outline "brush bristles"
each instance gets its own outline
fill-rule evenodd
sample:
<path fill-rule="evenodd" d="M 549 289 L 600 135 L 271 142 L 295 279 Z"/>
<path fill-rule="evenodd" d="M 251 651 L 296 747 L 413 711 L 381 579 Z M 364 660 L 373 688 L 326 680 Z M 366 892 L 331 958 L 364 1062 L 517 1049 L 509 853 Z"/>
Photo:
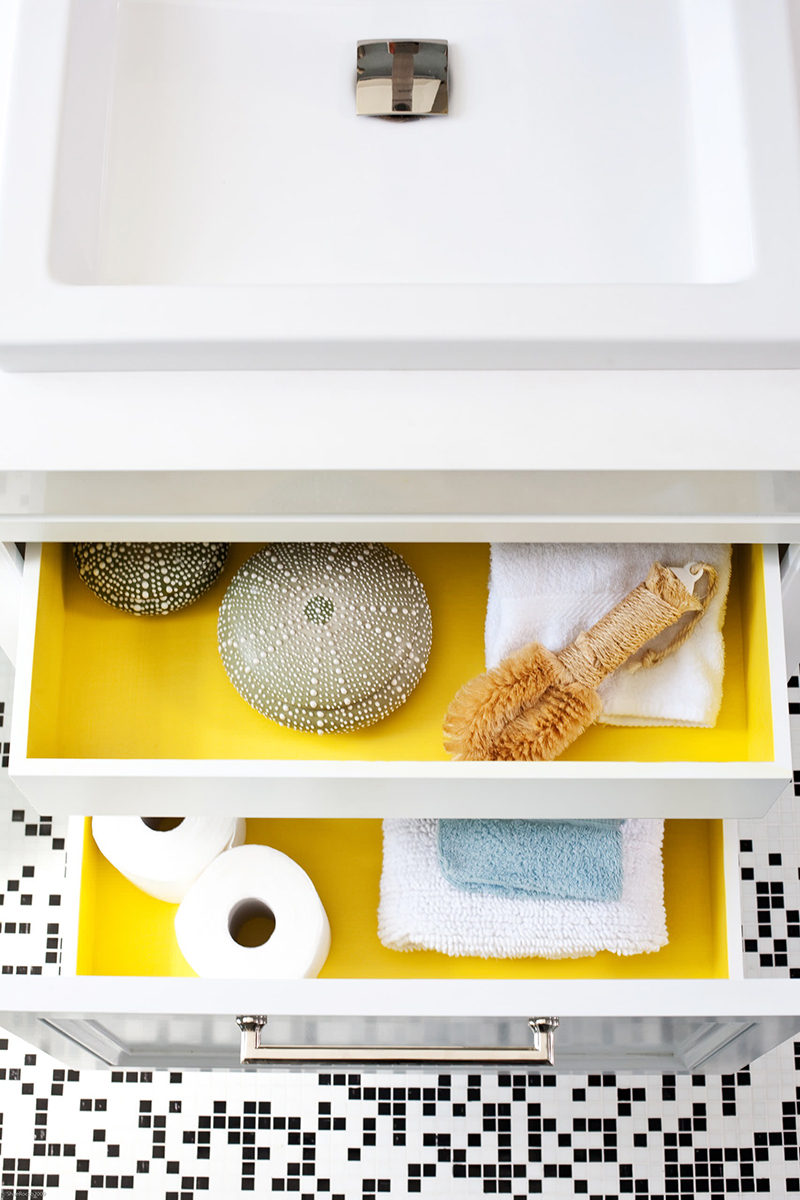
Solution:
<path fill-rule="evenodd" d="M 456 760 L 542 760 L 556 757 L 593 722 L 600 710 L 600 701 L 592 690 L 571 681 L 556 656 L 540 644 L 532 643 L 511 655 L 498 666 L 466 683 L 455 696 L 448 709 L 443 727 L 445 749 Z"/>

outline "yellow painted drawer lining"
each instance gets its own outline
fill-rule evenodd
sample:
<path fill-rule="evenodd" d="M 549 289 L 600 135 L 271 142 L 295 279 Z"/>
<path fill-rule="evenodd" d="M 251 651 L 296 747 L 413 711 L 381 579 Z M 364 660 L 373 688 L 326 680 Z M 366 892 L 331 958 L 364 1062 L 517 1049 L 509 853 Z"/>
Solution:
<path fill-rule="evenodd" d="M 665 838 L 665 898 L 670 944 L 657 953 L 624 958 L 607 953 L 576 960 L 451 958 L 434 952 L 394 952 L 382 947 L 376 934 L 381 862 L 381 823 L 375 820 L 248 820 L 248 841 L 271 845 L 296 859 L 311 876 L 330 917 L 332 950 L 322 973 L 322 978 L 625 979 L 650 978 L 726 978 L 728 969 L 722 822 L 667 820 Z M 174 906 L 146 896 L 119 874 L 96 849 L 87 819 L 84 839 L 77 972 L 84 975 L 147 976 L 193 975 L 174 941 Z"/>
<path fill-rule="evenodd" d="M 234 545 L 223 577 L 196 605 L 166 618 L 135 617 L 110 608 L 86 588 L 75 571 L 69 547 L 49 543 L 42 548 L 27 750 L 29 758 L 132 759 L 275 759 L 379 761 L 444 760 L 440 724 L 451 697 L 464 681 L 483 669 L 483 630 L 487 600 L 488 546 L 430 543 L 396 546 L 424 582 L 433 613 L 433 647 L 427 673 L 407 704 L 391 717 L 364 731 L 321 736 L 284 729 L 263 718 L 243 701 L 228 680 L 217 653 L 216 622 L 219 604 L 233 572 L 258 546 Z M 588 731 L 561 759 L 589 761 L 762 762 L 772 760 L 772 723 L 764 578 L 760 547 L 737 547 L 725 626 L 726 664 L 723 707 L 713 730 L 667 728 L 645 729 L 598 726 Z"/>

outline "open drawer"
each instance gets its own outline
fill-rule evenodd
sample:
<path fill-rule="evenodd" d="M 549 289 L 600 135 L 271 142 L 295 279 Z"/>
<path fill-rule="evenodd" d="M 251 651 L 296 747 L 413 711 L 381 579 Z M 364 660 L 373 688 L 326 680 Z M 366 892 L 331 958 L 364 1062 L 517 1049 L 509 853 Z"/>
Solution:
<path fill-rule="evenodd" d="M 376 932 L 381 853 L 379 821 L 255 820 L 248 823 L 248 840 L 270 844 L 293 855 L 311 876 L 330 915 L 332 950 L 319 979 L 291 981 L 215 980 L 193 977 L 174 940 L 174 906 L 146 897 L 117 873 L 96 850 L 86 821 L 74 817 L 70 827 L 61 978 L 55 979 L 10 978 L 4 985 L 2 1023 L 58 1057 L 83 1065 L 232 1067 L 239 1064 L 240 1036 L 236 1016 L 267 1015 L 261 1039 L 276 1066 L 343 1055 L 350 1062 L 428 1057 L 440 1062 L 463 1059 L 465 1049 L 484 1062 L 498 1053 L 524 1066 L 530 1059 L 528 1020 L 558 1015 L 554 1060 L 561 1071 L 733 1071 L 800 1030 L 796 986 L 791 981 L 742 979 L 736 822 L 668 820 L 664 837 L 665 897 L 670 943 L 657 953 L 625 958 L 604 953 L 592 958 L 559 961 L 455 959 L 429 952 L 396 953 L 381 946 Z"/>
<path fill-rule="evenodd" d="M 217 608 L 232 573 L 255 547 L 235 544 L 222 578 L 196 605 L 160 621 L 123 614 L 99 601 L 79 580 L 67 545 L 29 546 L 25 563 L 10 773 L 34 806 L 49 813 L 147 812 L 155 816 L 216 811 L 221 801 L 243 816 L 502 816 L 571 815 L 711 817 L 763 815 L 791 779 L 779 568 L 775 547 L 736 546 L 725 628 L 726 664 L 723 707 L 715 729 L 593 727 L 557 761 L 549 763 L 454 763 L 442 749 L 441 722 L 450 699 L 463 682 L 482 670 L 488 553 L 487 545 L 429 543 L 398 547 L 425 584 L 433 614 L 433 647 L 427 673 L 407 703 L 389 718 L 363 731 L 321 737 L 280 728 L 253 711 L 230 685 L 216 651 Z"/>

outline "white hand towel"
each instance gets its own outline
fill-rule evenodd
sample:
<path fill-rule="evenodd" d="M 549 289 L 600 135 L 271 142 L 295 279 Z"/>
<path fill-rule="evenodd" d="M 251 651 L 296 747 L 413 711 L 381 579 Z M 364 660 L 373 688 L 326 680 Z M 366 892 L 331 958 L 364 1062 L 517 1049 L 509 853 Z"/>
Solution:
<path fill-rule="evenodd" d="M 394 950 L 431 949 L 453 956 L 573 958 L 591 956 L 605 949 L 622 956 L 656 951 L 668 942 L 663 895 L 662 820 L 628 820 L 622 824 L 623 892 L 619 901 L 602 902 L 537 899 L 463 890 L 446 881 L 439 864 L 436 819 L 384 819 L 384 852 L 378 920 L 380 941 Z"/>
<path fill-rule="evenodd" d="M 721 706 L 724 665 L 723 627 L 731 567 L 730 545 L 704 544 L 493 544 L 485 635 L 486 667 L 491 667 L 525 644 L 536 640 L 553 651 L 560 650 L 599 619 L 645 578 L 654 560 L 673 567 L 700 560 L 716 567 L 719 585 L 713 600 L 685 643 L 656 666 L 637 670 L 619 669 L 597 688 L 604 705 L 599 721 L 616 725 L 672 725 L 713 727 Z"/>

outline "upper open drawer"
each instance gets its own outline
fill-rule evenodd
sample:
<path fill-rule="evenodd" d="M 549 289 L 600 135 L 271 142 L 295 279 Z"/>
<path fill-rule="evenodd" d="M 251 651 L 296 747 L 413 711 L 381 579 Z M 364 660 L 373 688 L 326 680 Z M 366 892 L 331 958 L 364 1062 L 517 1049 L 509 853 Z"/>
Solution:
<path fill-rule="evenodd" d="M 425 585 L 433 615 L 433 648 L 426 675 L 407 703 L 392 716 L 365 730 L 321 737 L 280 728 L 253 711 L 230 685 L 217 654 L 216 613 L 229 578 L 253 547 L 234 546 L 221 579 L 196 605 L 160 621 L 127 616 L 103 604 L 80 581 L 67 546 L 29 547 L 25 565 L 11 774 L 21 789 L 40 810 L 55 813 L 130 812 L 169 815 L 218 810 L 221 804 L 244 816 L 494 815 L 499 816 L 593 815 L 756 816 L 764 813 L 792 778 L 784 674 L 779 568 L 774 547 L 737 547 L 725 626 L 726 668 L 722 711 L 715 729 L 593 727 L 558 761 L 547 763 L 451 762 L 442 747 L 441 724 L 448 702 L 461 684 L 482 669 L 488 547 L 476 545 L 403 545 L 402 552 Z"/>

